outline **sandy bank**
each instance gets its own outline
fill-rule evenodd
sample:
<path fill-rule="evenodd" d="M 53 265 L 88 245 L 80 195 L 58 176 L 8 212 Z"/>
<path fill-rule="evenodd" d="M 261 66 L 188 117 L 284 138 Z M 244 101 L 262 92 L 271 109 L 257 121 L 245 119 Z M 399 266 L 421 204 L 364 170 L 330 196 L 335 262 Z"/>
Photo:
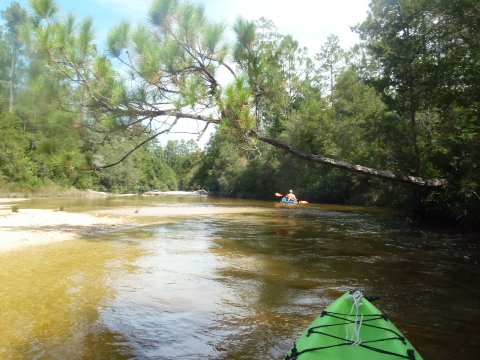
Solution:
<path fill-rule="evenodd" d="M 22 209 L 17 213 L 12 211 L 10 206 L 0 206 L 0 252 L 14 250 L 30 246 L 37 245 L 78 238 L 84 234 L 96 231 L 109 230 L 123 223 L 124 219 L 80 213 L 72 213 L 60 211 L 33 209 Z"/>
<path fill-rule="evenodd" d="M 164 219 L 207 216 L 205 217 L 244 213 L 249 214 L 264 211 L 258 208 L 250 207 L 204 206 L 173 205 L 168 206 L 119 207 L 82 213 L 37 209 L 25 209 L 21 208 L 16 212 L 12 211 L 14 204 L 23 200 L 18 198 L 0 199 L 0 252 L 4 252 L 24 248 L 29 246 L 45 244 L 60 241 L 76 239 L 88 233 L 99 231 L 108 231 L 114 229 L 121 225 L 129 225 L 155 223 L 160 222 Z"/>

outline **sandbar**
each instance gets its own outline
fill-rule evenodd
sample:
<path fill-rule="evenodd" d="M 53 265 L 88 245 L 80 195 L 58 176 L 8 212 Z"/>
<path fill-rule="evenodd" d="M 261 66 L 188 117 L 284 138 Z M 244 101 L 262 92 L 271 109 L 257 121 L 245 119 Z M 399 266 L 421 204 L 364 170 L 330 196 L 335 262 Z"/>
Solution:
<path fill-rule="evenodd" d="M 61 241 L 77 239 L 87 234 L 107 231 L 118 230 L 124 227 L 136 225 L 145 225 L 151 223 L 159 223 L 173 218 L 196 217 L 228 216 L 232 214 L 244 213 L 249 214 L 265 211 L 259 208 L 249 207 L 211 206 L 148 206 L 136 207 L 126 206 L 88 212 L 72 212 L 56 210 L 14 208 L 14 204 L 25 199 L 13 198 L 0 198 L 0 253 L 16 250 L 32 246 L 46 244 Z"/>
<path fill-rule="evenodd" d="M 98 216 L 89 214 L 39 209 L 21 209 L 17 212 L 12 211 L 11 206 L 5 206 L 6 201 L 2 201 L 2 206 L 0 206 L 0 253 L 19 249 L 31 246 L 45 244 L 60 241 L 76 239 L 87 233 L 109 230 L 124 223 L 125 219 L 108 216 Z"/>

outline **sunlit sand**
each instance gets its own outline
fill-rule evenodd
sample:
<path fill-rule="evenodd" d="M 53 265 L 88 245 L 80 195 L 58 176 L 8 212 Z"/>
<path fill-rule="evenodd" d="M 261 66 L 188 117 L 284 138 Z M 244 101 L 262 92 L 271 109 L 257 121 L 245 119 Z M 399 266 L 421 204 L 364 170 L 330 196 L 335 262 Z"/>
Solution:
<path fill-rule="evenodd" d="M 88 214 L 36 209 L 20 209 L 18 213 L 4 207 L 0 209 L 0 252 L 14 250 L 30 246 L 50 243 L 59 241 L 75 239 L 88 232 L 110 229 L 122 223 L 124 219 L 117 219 L 112 217 L 102 216 L 96 216 Z"/>
<path fill-rule="evenodd" d="M 123 225 L 135 225 L 177 218 L 193 216 L 218 216 L 224 214 L 251 213 L 265 211 L 259 208 L 249 207 L 185 206 L 158 206 L 134 207 L 123 207 L 79 213 L 39 209 L 24 209 L 20 207 L 17 212 L 12 211 L 13 207 L 9 202 L 18 202 L 20 199 L 0 199 L 0 252 L 10 251 L 36 245 L 48 244 L 53 242 L 76 239 L 86 234 L 98 231 L 109 231 L 114 230 Z"/>

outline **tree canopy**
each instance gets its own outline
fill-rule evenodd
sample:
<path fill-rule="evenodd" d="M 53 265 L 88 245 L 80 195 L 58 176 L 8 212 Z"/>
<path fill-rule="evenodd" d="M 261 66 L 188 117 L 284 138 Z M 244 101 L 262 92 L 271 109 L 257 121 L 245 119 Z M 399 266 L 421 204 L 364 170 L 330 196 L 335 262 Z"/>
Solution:
<path fill-rule="evenodd" d="M 446 1 L 372 0 L 367 18 L 353 28 L 361 37 L 361 43 L 351 49 L 342 49 L 336 36 L 332 34 L 314 57 L 291 36 L 279 34 L 273 23 L 264 18 L 253 21 L 239 18 L 231 25 L 235 38 L 230 42 L 226 36 L 227 24 L 210 20 L 204 6 L 192 2 L 176 0 L 153 0 L 149 10 L 147 23 L 136 25 L 123 20 L 111 30 L 101 52 L 94 39 L 92 18 L 77 20 L 74 15 L 62 16 L 53 0 L 34 0 L 29 17 L 15 2 L 2 14 L 5 22 L 0 40 L 0 62 L 10 69 L 1 74 L 3 98 L 0 102 L 12 115 L 3 125 L 23 138 L 26 145 L 20 146 L 27 162 L 37 159 L 24 169 L 38 173 L 39 153 L 60 156 L 57 162 L 66 176 L 79 178 L 77 170 L 98 174 L 95 181 L 111 186 L 105 174 L 117 172 L 122 166 L 131 167 L 137 158 L 165 157 L 166 164 L 178 175 L 175 186 L 209 186 L 224 195 L 254 194 L 267 197 L 267 189 L 293 183 L 306 194 L 322 201 L 351 201 L 408 204 L 417 196 L 424 210 L 456 216 L 480 213 L 479 176 L 476 160 L 479 154 L 479 39 L 476 33 L 480 16 L 479 3 L 472 0 Z M 189 120 L 200 138 L 210 126 L 216 126 L 216 132 L 202 155 L 177 149 L 185 157 L 195 157 L 195 164 L 183 165 L 167 160 L 169 150 L 158 145 L 159 136 L 177 131 L 179 122 Z M 54 127 L 56 136 L 74 137 L 68 150 L 47 137 Z M 33 96 L 41 100 L 33 109 L 27 102 Z M 15 142 L 3 154 L 17 150 L 20 140 Z M 26 74 L 18 75 L 23 65 Z"/>

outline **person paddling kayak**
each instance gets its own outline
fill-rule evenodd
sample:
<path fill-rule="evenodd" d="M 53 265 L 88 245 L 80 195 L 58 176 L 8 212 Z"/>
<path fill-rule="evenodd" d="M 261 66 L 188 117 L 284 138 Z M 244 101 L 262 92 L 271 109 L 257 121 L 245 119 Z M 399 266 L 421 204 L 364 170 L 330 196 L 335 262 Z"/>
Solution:
<path fill-rule="evenodd" d="M 289 201 L 298 201 L 294 193 L 293 194 L 293 190 L 289 190 L 289 193 L 284 197 Z"/>
<path fill-rule="evenodd" d="M 298 200 L 293 192 L 293 190 L 289 190 L 289 192 L 287 195 L 283 195 L 277 192 L 276 194 L 275 192 L 275 196 L 279 197 L 283 197 L 282 198 L 280 202 L 282 204 L 289 204 L 287 205 L 294 204 L 306 204 L 309 202 L 307 201 L 302 201 Z"/>

